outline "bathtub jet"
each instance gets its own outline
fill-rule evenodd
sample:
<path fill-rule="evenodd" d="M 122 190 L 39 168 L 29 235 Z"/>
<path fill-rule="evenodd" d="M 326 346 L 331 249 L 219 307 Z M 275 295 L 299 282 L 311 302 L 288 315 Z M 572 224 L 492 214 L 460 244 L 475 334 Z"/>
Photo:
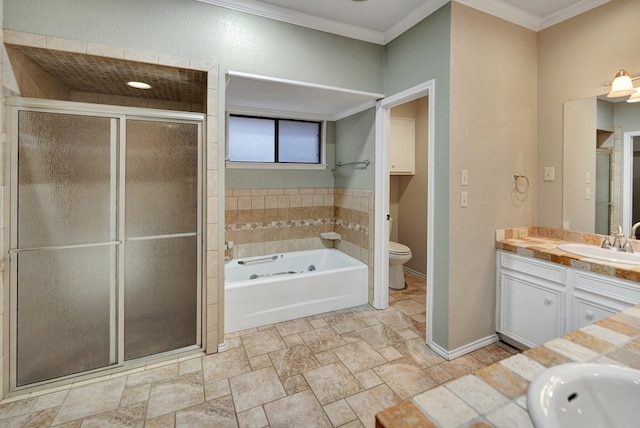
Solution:
<path fill-rule="evenodd" d="M 336 310 L 357 306 L 368 303 L 368 269 L 367 265 L 335 249 L 321 249 L 255 257 L 230 262 L 225 265 L 225 332 L 228 333 Z"/>

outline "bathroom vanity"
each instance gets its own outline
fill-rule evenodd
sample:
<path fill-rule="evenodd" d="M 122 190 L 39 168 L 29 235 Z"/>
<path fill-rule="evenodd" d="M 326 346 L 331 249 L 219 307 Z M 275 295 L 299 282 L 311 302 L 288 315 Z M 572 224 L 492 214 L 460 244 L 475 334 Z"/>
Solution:
<path fill-rule="evenodd" d="M 564 252 L 556 247 L 574 236 L 557 230 L 555 236 L 529 235 L 496 240 L 496 298 L 496 330 L 506 342 L 523 349 L 537 346 L 619 312 L 640 302 L 640 284 L 637 280 L 640 275 L 640 267 L 591 259 Z M 593 242 L 598 240 L 590 236 L 588 240 Z"/>

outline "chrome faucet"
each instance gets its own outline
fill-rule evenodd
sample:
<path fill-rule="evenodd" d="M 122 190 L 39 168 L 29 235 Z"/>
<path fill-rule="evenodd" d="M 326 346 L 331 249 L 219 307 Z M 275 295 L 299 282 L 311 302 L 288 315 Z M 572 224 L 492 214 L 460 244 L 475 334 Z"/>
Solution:
<path fill-rule="evenodd" d="M 601 248 L 609 249 L 615 251 L 619 251 L 633 253 L 633 248 L 630 243 L 629 239 L 625 238 L 621 225 L 618 226 L 618 231 L 612 233 L 613 239 L 614 237 L 613 243 L 611 243 L 608 236 L 605 237 L 602 243 Z M 640 223 L 638 223 L 638 227 L 640 227 Z M 624 244 L 622 243 L 624 239 Z"/>
<path fill-rule="evenodd" d="M 637 230 L 640 226 L 640 222 L 636 222 L 638 223 L 633 224 L 630 236 L 629 238 L 634 238 L 635 240 Z"/>

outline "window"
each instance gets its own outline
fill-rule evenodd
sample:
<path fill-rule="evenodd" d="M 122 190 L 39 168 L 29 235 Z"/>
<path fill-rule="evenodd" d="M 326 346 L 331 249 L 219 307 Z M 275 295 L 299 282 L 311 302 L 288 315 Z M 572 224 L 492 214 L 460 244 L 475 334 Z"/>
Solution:
<path fill-rule="evenodd" d="M 299 164 L 319 164 L 323 161 L 322 156 L 322 122 L 235 115 L 230 115 L 228 123 L 228 158 L 230 162 L 254 163 Z"/>

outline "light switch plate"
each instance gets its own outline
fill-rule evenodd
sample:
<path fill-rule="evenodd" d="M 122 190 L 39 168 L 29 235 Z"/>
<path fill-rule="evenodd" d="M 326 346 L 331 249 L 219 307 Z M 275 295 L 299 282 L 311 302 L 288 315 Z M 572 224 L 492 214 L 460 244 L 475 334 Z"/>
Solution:
<path fill-rule="evenodd" d="M 468 170 L 464 169 L 462 169 L 461 172 L 460 185 L 463 186 L 467 186 L 468 184 Z"/>
<path fill-rule="evenodd" d="M 555 177 L 554 176 L 555 171 L 554 167 L 544 167 L 544 181 L 554 181 Z"/>
<path fill-rule="evenodd" d="M 464 191 L 460 193 L 460 207 L 464 208 L 468 207 L 468 192 Z"/>

